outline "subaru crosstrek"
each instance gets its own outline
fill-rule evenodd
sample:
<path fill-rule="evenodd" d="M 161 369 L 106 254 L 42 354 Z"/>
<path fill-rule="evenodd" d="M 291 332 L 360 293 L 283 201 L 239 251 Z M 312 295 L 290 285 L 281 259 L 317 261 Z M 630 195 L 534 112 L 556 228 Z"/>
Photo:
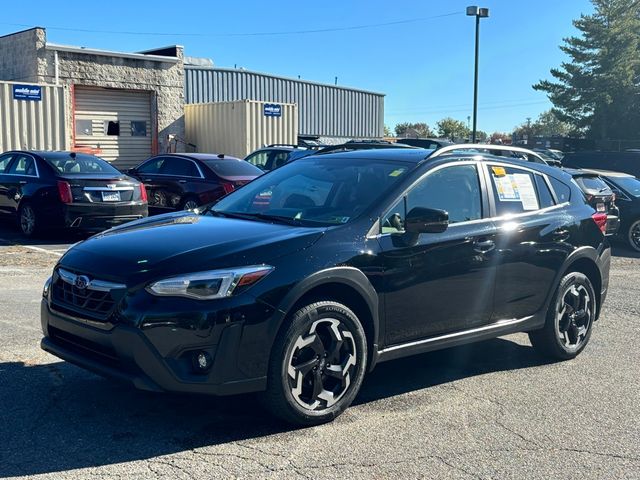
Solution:
<path fill-rule="evenodd" d="M 586 347 L 607 292 L 611 250 L 604 235 L 607 214 L 595 212 L 571 177 L 560 169 L 474 153 L 440 153 L 422 149 L 381 149 L 314 155 L 286 165 L 260 177 L 200 211 L 171 213 L 113 228 L 72 247 L 59 261 L 42 293 L 43 350 L 102 375 L 130 382 L 140 389 L 222 395 L 259 391 L 270 410 L 287 421 L 308 426 L 332 420 L 350 405 L 360 389 L 365 373 L 387 360 L 517 332 L 527 332 L 535 349 L 557 359 L 572 359 Z"/>

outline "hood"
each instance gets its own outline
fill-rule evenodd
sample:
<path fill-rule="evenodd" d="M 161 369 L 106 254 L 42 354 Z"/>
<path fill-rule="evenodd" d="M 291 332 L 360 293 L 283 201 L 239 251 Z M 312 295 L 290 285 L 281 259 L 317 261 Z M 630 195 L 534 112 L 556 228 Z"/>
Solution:
<path fill-rule="evenodd" d="M 61 266 L 89 273 L 103 279 L 125 281 L 130 285 L 154 277 L 246 265 L 267 263 L 274 259 L 308 247 L 314 243 L 324 232 L 324 228 L 306 228 L 248 220 L 203 216 L 188 212 L 178 212 L 149 218 L 123 225 L 94 236 L 72 247 L 59 261 Z"/>

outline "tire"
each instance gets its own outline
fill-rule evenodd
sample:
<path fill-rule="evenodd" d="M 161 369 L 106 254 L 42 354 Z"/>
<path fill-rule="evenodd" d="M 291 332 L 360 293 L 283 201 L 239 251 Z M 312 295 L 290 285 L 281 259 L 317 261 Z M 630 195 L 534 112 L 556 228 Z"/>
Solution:
<path fill-rule="evenodd" d="M 27 237 L 33 237 L 38 233 L 39 229 L 36 212 L 30 203 L 22 203 L 19 208 L 17 223 L 20 230 L 23 235 Z"/>
<path fill-rule="evenodd" d="M 182 202 L 181 209 L 184 210 L 192 210 L 198 207 L 199 205 L 198 201 L 193 197 L 188 197 Z"/>
<path fill-rule="evenodd" d="M 577 272 L 571 272 L 563 277 L 555 293 L 548 310 L 545 325 L 542 329 L 529 332 L 529 338 L 535 350 L 547 357 L 562 360 L 574 359 L 584 349 L 590 340 L 597 309 L 595 291 L 589 279 L 584 274 Z"/>
<path fill-rule="evenodd" d="M 341 414 L 352 402 L 359 391 L 366 371 L 367 345 L 364 329 L 356 316 L 348 307 L 333 301 L 321 301 L 306 306 L 297 311 L 281 329 L 274 343 L 269 364 L 267 388 L 263 398 L 266 407 L 274 415 L 291 424 L 302 426 L 314 426 L 331 421 Z"/>
<path fill-rule="evenodd" d="M 627 232 L 627 241 L 631 248 L 635 250 L 640 252 L 640 219 L 636 219 L 630 226 Z"/>

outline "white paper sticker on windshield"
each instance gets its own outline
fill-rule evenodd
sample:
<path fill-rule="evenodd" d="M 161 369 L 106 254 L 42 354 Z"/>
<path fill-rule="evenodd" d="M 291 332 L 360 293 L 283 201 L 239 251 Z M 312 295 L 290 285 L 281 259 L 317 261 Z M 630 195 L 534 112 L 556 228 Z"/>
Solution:
<path fill-rule="evenodd" d="M 530 210 L 536 210 L 539 208 L 538 201 L 533 183 L 532 178 L 529 174 L 513 174 L 513 179 L 518 191 L 520 200 L 525 211 Z"/>

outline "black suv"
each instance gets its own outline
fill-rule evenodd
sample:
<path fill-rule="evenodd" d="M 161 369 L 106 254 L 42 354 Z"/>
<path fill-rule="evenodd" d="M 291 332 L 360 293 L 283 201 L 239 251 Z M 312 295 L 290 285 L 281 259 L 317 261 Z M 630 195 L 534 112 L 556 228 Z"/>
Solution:
<path fill-rule="evenodd" d="M 365 374 L 379 362 L 515 332 L 527 332 L 535 349 L 556 359 L 572 359 L 586 347 L 607 292 L 611 251 L 603 232 L 606 219 L 590 207 L 569 175 L 559 169 L 476 154 L 440 154 L 421 149 L 378 149 L 308 156 L 260 177 L 197 214 L 190 212 L 168 214 L 113 229 L 74 246 L 61 258 L 44 287 L 42 305 L 42 349 L 96 373 L 130 382 L 140 389 L 224 395 L 258 391 L 273 413 L 296 424 L 311 425 L 333 420 L 356 398 Z"/>

